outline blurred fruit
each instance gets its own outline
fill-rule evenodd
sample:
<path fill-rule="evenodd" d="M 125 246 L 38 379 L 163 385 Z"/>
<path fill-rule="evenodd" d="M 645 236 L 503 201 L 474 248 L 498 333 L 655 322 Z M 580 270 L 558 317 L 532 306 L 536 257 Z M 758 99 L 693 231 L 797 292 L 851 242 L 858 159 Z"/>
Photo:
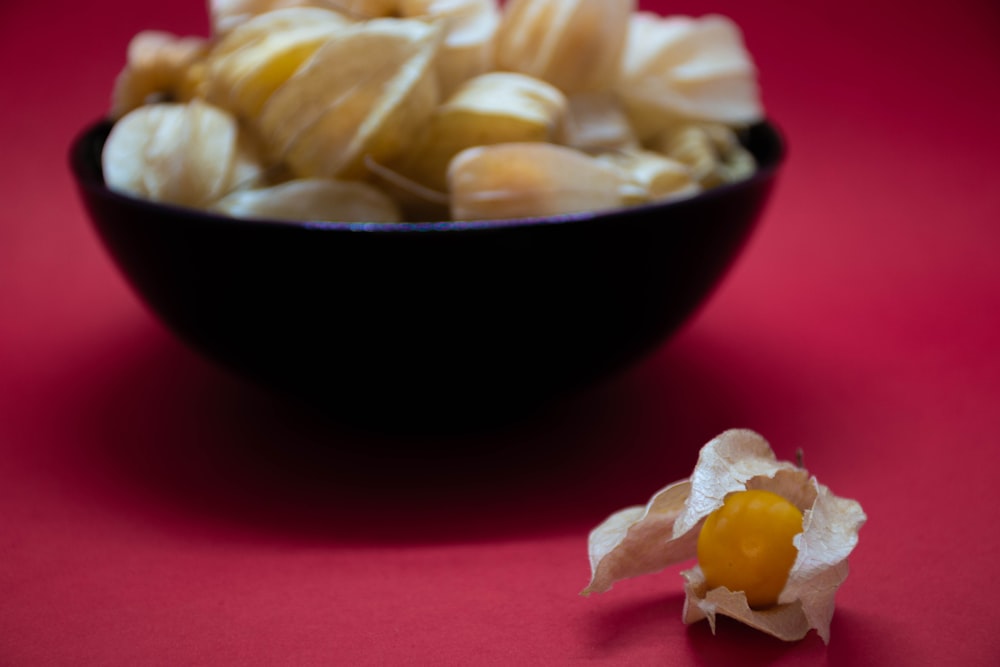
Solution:
<path fill-rule="evenodd" d="M 132 111 L 117 121 L 107 139 L 102 154 L 102 166 L 106 183 L 113 190 L 149 200 L 203 208 L 239 184 L 236 179 L 246 180 L 251 171 L 246 163 L 241 163 L 239 134 L 236 119 L 223 110 L 196 100 L 186 104 L 167 103 L 147 105 Z"/>
<path fill-rule="evenodd" d="M 735 132 L 730 128 L 720 124 L 700 123 L 679 126 L 665 132 L 654 143 L 655 148 L 660 152 L 687 165 L 691 171 L 693 177 L 703 188 L 709 188 L 748 177 L 756 170 L 756 162 L 753 156 L 740 142 Z"/>
<path fill-rule="evenodd" d="M 559 141 L 562 144 L 590 152 L 625 149 L 638 147 L 638 142 L 620 99 L 614 93 L 603 91 L 590 93 L 580 93 L 570 96 L 568 100 L 568 112 Z"/>
<path fill-rule="evenodd" d="M 606 153 L 599 156 L 603 160 L 615 165 L 625 171 L 635 185 L 645 191 L 650 202 L 681 198 L 696 194 L 702 189 L 693 177 L 690 169 L 684 164 L 655 152 L 639 149 L 632 149 Z"/>
<path fill-rule="evenodd" d="M 682 121 L 706 121 L 737 125 L 749 124 L 763 119 L 755 67 L 746 49 L 738 26 L 725 17 L 713 15 L 698 19 L 677 16 L 664 18 L 650 13 L 638 13 L 630 19 L 628 38 L 617 89 L 625 103 L 640 139 L 645 140 Z"/>
<path fill-rule="evenodd" d="M 494 70 L 494 53 L 495 37 L 500 18 L 498 6 L 494 0 L 401 0 L 399 4 L 400 13 L 404 17 L 442 23 L 445 31 L 443 42 L 435 62 L 435 66 L 442 97 L 448 96 L 464 82 L 473 77 Z"/>
<path fill-rule="evenodd" d="M 212 103 L 227 109 L 245 119 L 254 119 L 275 90 L 291 77 L 300 66 L 328 40 L 353 23 L 341 15 L 324 9 L 298 7 L 273 11 L 253 17 L 232 30 L 212 49 L 206 67 L 205 95 Z"/>
<path fill-rule="evenodd" d="M 496 59 L 499 69 L 522 72 L 550 82 L 568 94 L 611 89 L 616 80 L 627 34 L 629 18 L 635 8 L 635 0 L 511 0 L 505 4 L 498 34 Z"/>
<path fill-rule="evenodd" d="M 470 148 L 455 157 L 449 169 L 448 177 L 452 202 L 452 216 L 454 220 L 499 219 L 559 215 L 578 212 L 606 210 L 638 202 L 646 198 L 645 192 L 635 186 L 621 169 L 574 149 L 545 143 L 519 143 Z"/>
<path fill-rule="evenodd" d="M 408 147 L 434 111 L 439 101 L 437 85 L 432 66 L 440 41 L 440 29 L 415 20 L 377 19 L 347 27 L 338 32 L 337 38 L 325 42 L 301 68 L 272 94 L 255 122 L 270 156 L 277 161 L 285 161 L 298 177 L 362 177 L 367 173 L 363 163 L 366 156 L 380 163 L 389 161 Z"/>
<path fill-rule="evenodd" d="M 521 74 L 506 72 L 494 72 L 478 76 L 466 82 L 443 104 L 436 110 L 416 143 L 393 167 L 406 177 L 434 190 L 444 192 L 447 188 L 447 168 L 453 157 L 466 148 L 503 143 L 552 141 L 562 122 L 566 109 L 566 98 L 558 89 L 540 80 Z"/>
<path fill-rule="evenodd" d="M 355 181 L 348 182 L 329 179 L 300 179 L 289 181 L 270 187 L 233 192 L 214 204 L 212 209 L 234 217 L 297 221 L 396 222 L 401 220 L 400 212 L 390 198 L 371 185 Z"/>
<path fill-rule="evenodd" d="M 135 35 L 129 42 L 126 65 L 117 77 L 113 90 L 110 114 L 114 118 L 119 118 L 130 111 L 150 102 L 175 101 L 187 101 L 194 96 L 194 85 L 190 72 L 192 67 L 205 56 L 208 50 L 208 41 L 197 37 L 179 37 L 162 31 L 144 31 Z"/>

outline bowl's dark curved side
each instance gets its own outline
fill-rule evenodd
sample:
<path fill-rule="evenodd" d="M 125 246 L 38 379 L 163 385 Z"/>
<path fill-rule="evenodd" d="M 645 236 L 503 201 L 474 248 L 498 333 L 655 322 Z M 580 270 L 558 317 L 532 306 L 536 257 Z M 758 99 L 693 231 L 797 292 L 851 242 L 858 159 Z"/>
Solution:
<path fill-rule="evenodd" d="M 684 201 L 549 221 L 401 225 L 307 224 L 232 220 L 191 210 L 139 201 L 109 191 L 103 184 L 99 155 L 111 125 L 101 121 L 87 128 L 73 143 L 70 162 L 83 201 L 106 248 L 142 299 L 179 336 L 214 359 L 269 384 L 356 409 L 507 409 L 513 404 L 549 397 L 597 380 L 648 353 L 689 318 L 719 282 L 749 236 L 769 196 L 784 153 L 784 143 L 774 126 L 763 122 L 749 130 L 747 144 L 762 166 L 754 177 Z"/>

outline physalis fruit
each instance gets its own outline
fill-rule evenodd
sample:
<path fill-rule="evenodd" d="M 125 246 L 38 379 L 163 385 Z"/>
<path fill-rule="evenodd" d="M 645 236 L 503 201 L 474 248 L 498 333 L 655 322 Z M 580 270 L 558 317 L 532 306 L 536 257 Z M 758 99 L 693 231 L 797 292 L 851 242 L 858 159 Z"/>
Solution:
<path fill-rule="evenodd" d="M 786 641 L 802 639 L 812 628 L 828 643 L 836 591 L 848 574 L 847 558 L 858 542 L 858 532 L 867 518 L 858 501 L 837 497 L 799 465 L 778 461 L 767 442 L 755 432 L 737 429 L 726 431 L 703 447 L 691 478 L 675 482 L 656 493 L 645 507 L 630 507 L 615 513 L 590 533 L 589 548 L 592 577 L 583 594 L 608 591 L 617 580 L 660 571 L 668 566 L 697 558 L 697 564 L 681 573 L 685 580 L 684 623 L 708 619 L 714 633 L 717 615 L 731 617 Z"/>
<path fill-rule="evenodd" d="M 697 558 L 709 588 L 723 587 L 735 591 L 743 591 L 751 608 L 764 608 L 776 604 L 797 556 L 797 550 L 793 542 L 794 536 L 802 531 L 802 514 L 796 506 L 776 493 L 762 490 L 749 490 L 727 494 L 723 505 L 707 517 L 700 531 L 697 546 Z"/>

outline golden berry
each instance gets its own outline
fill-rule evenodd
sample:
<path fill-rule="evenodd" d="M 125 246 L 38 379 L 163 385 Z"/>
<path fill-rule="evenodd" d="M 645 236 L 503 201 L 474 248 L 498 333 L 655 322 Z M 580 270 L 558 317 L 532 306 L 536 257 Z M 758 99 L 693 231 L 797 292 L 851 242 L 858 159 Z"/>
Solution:
<path fill-rule="evenodd" d="M 802 514 L 796 506 L 776 493 L 760 490 L 749 490 L 727 494 L 723 506 L 708 516 L 699 535 L 697 547 L 698 561 L 709 589 L 724 587 L 732 591 L 744 591 L 751 608 L 763 608 L 776 604 L 797 556 L 797 549 L 793 543 L 794 536 L 802 531 Z"/>

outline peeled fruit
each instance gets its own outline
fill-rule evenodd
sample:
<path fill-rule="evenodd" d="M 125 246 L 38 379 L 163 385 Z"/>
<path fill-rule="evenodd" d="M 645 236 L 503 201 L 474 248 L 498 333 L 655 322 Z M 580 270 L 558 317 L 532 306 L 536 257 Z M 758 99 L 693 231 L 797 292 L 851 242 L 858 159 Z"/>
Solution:
<path fill-rule="evenodd" d="M 212 208 L 217 211 L 234 217 L 297 221 L 392 222 L 401 221 L 399 210 L 390 198 L 371 185 L 355 181 L 346 182 L 329 179 L 299 179 L 264 188 L 244 190 L 231 193 L 214 204 Z"/>
<path fill-rule="evenodd" d="M 339 177 L 358 178 L 365 176 L 364 160 L 366 156 L 380 163 L 388 161 L 405 150 L 432 114 L 440 99 L 432 66 L 440 41 L 440 29 L 415 20 L 377 19 L 345 28 L 334 38 L 324 43 L 302 67 L 273 93 L 255 120 L 255 124 L 272 159 L 286 162 L 298 177 Z"/>
<path fill-rule="evenodd" d="M 553 139 L 565 116 L 566 102 L 564 95 L 551 85 L 529 76 L 507 72 L 493 72 L 476 77 L 468 81 L 434 112 L 419 140 L 394 167 L 405 176 L 427 187 L 442 192 L 447 189 L 447 168 L 453 157 L 466 148 L 504 143 L 533 142 L 547 142 Z"/>
<path fill-rule="evenodd" d="M 449 169 L 448 176 L 453 220 L 500 219 L 556 215 L 616 208 L 645 199 L 645 193 L 633 185 L 628 177 L 618 168 L 570 148 L 544 143 L 516 143 L 470 148 L 455 157 Z"/>
<path fill-rule="evenodd" d="M 765 608 L 775 604 L 786 583 L 798 552 L 793 542 L 794 536 L 802 532 L 802 512 L 793 504 L 778 494 L 758 489 L 727 494 L 723 505 L 707 517 L 700 531 L 697 546 L 697 559 L 709 589 L 724 587 L 732 591 L 744 591 L 750 608 Z"/>
<path fill-rule="evenodd" d="M 153 201 L 196 207 L 204 207 L 241 183 L 237 179 L 245 181 L 253 170 L 242 164 L 237 123 L 234 117 L 220 109 L 196 100 L 188 104 L 164 103 L 143 106 L 125 115 L 113 127 L 103 148 L 102 163 L 106 184 L 113 190 Z"/>
<path fill-rule="evenodd" d="M 617 88 L 623 99 L 641 139 L 652 137 L 678 121 L 704 121 L 743 126 L 763 119 L 763 113 L 754 64 L 744 45 L 740 28 L 728 18 L 712 15 L 697 19 L 683 16 L 662 17 L 640 11 L 629 20 L 628 38 Z"/>
<path fill-rule="evenodd" d="M 497 39 L 497 63 L 500 69 L 522 72 L 550 82 L 568 94 L 611 89 L 616 80 L 628 30 L 629 19 L 635 8 L 636 0 L 511 0 L 505 4 Z"/>

